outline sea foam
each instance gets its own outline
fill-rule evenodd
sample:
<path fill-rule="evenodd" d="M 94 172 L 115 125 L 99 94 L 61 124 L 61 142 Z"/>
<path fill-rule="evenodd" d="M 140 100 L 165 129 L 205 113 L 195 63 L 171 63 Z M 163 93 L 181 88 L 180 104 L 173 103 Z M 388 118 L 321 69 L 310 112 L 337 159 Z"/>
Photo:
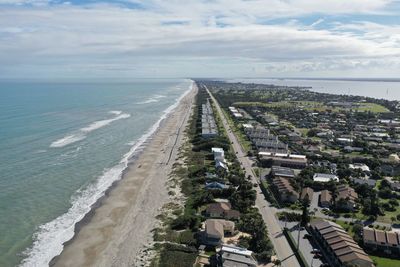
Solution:
<path fill-rule="evenodd" d="M 157 94 L 156 94 L 152 96 L 151 97 L 144 101 L 138 102 L 135 104 L 147 104 L 152 103 L 159 102 L 161 98 L 164 98 L 168 96 Z"/>
<path fill-rule="evenodd" d="M 32 246 L 23 253 L 28 256 L 22 262 L 20 266 L 25 267 L 34 267 L 47 266 L 51 260 L 62 252 L 63 244 L 74 237 L 75 224 L 82 220 L 86 214 L 90 211 L 92 207 L 105 193 L 108 188 L 116 181 L 121 179 L 123 172 L 127 167 L 131 158 L 142 149 L 145 143 L 156 131 L 163 120 L 167 117 L 170 112 L 176 108 L 181 100 L 190 92 L 193 87 L 193 81 L 190 88 L 178 98 L 176 102 L 165 110 L 160 118 L 143 136 L 133 143 L 134 144 L 117 165 L 104 171 L 103 175 L 99 177 L 95 183 L 80 191 L 71 199 L 72 206 L 67 212 L 53 220 L 39 227 L 38 231 L 34 236 L 34 241 Z"/>
<path fill-rule="evenodd" d="M 121 119 L 125 119 L 130 117 L 131 115 L 126 113 L 122 113 L 122 111 L 110 111 L 109 113 L 117 116 L 114 117 L 114 118 L 96 121 L 85 127 L 81 128 L 78 132 L 70 134 L 62 138 L 55 141 L 50 144 L 50 147 L 55 148 L 65 147 L 66 146 L 82 140 L 86 138 L 86 134 L 103 127 L 108 125 L 113 122 Z"/>

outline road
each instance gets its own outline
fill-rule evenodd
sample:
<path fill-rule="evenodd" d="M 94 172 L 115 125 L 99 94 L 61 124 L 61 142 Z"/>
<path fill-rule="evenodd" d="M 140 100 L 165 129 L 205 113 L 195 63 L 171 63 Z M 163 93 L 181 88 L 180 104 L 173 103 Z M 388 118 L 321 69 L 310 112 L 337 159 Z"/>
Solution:
<path fill-rule="evenodd" d="M 281 260 L 281 266 L 292 267 L 299 267 L 300 265 L 284 235 L 277 219 L 275 215 L 277 211 L 275 207 L 271 207 L 270 203 L 266 201 L 260 187 L 256 187 L 257 194 L 256 205 L 260 212 L 264 220 L 267 227 L 269 236 L 274 247 L 278 258 Z M 201 85 L 205 87 L 216 107 L 230 141 L 239 161 L 245 170 L 247 176 L 249 174 L 253 182 L 259 184 L 259 179 L 254 174 L 252 167 L 252 161 L 247 156 L 243 150 L 237 138 L 233 133 L 225 117 L 219 104 L 205 85 Z"/>

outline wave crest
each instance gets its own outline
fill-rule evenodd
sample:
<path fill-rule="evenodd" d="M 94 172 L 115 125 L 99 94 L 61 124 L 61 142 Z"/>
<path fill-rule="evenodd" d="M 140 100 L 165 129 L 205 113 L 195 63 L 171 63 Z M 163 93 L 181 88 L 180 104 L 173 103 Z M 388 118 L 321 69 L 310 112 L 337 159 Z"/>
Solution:
<path fill-rule="evenodd" d="M 81 141 L 86 138 L 86 134 L 103 127 L 108 125 L 113 122 L 121 119 L 125 119 L 130 117 L 131 115 L 126 113 L 122 113 L 122 111 L 110 111 L 109 113 L 116 115 L 114 118 L 96 121 L 87 126 L 82 128 L 76 133 L 70 134 L 62 138 L 55 141 L 50 144 L 50 147 L 55 148 L 61 148 L 79 141 Z"/>

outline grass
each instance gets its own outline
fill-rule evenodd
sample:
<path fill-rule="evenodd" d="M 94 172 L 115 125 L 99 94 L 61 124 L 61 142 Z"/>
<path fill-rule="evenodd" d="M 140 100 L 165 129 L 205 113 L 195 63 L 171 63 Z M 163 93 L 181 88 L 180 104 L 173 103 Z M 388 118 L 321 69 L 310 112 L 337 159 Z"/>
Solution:
<path fill-rule="evenodd" d="M 247 152 L 251 150 L 252 149 L 252 145 L 250 141 L 247 138 L 241 129 L 238 128 L 234 121 L 233 121 L 231 116 L 223 109 L 222 110 L 223 112 L 226 119 L 227 119 L 228 123 L 236 136 L 245 152 Z"/>
<path fill-rule="evenodd" d="M 349 108 L 335 107 L 326 106 L 324 103 L 316 101 L 281 101 L 277 102 L 271 102 L 267 103 L 259 102 L 237 102 L 232 105 L 237 106 L 254 106 L 276 108 L 274 107 L 282 108 L 286 108 L 295 107 L 310 111 L 322 111 L 331 110 L 337 112 L 343 110 L 349 110 Z M 389 112 L 389 110 L 383 106 L 375 103 L 359 103 L 358 106 L 353 109 L 356 111 L 361 112 L 365 112 L 380 113 Z"/>
<path fill-rule="evenodd" d="M 370 256 L 370 257 L 377 265 L 377 267 L 396 267 L 400 266 L 400 260 L 394 259 L 385 258 L 376 256 Z"/>
<path fill-rule="evenodd" d="M 383 216 L 378 216 L 377 219 L 378 222 L 391 223 L 393 223 L 392 222 L 391 218 L 394 217 L 396 218 L 397 215 L 400 214 L 400 206 L 397 206 L 395 211 L 384 211 L 385 215 Z M 385 203 L 389 202 L 390 199 L 385 199 L 379 198 L 380 203 Z"/>
<path fill-rule="evenodd" d="M 372 103 L 361 103 L 359 107 L 355 109 L 356 111 L 361 112 L 367 112 L 378 113 L 382 113 L 389 112 L 389 110 L 383 106 L 378 104 Z"/>

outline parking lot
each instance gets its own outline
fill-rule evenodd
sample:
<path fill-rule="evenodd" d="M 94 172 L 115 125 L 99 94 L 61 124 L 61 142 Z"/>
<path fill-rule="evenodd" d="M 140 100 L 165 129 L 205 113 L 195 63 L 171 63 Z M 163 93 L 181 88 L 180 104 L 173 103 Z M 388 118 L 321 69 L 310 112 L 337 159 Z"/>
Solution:
<path fill-rule="evenodd" d="M 310 267 L 318 267 L 322 265 L 324 260 L 320 258 L 316 258 L 315 254 L 311 253 L 315 250 L 320 250 L 320 248 L 315 244 L 314 243 L 311 238 L 306 238 L 305 236 L 309 233 L 303 228 L 302 227 L 299 231 L 298 223 L 293 222 L 289 222 L 288 224 L 287 222 L 287 227 L 291 233 L 292 237 L 297 245 L 298 240 L 300 240 L 299 245 L 299 249 L 307 263 Z M 299 232 L 301 233 L 300 234 L 300 239 L 298 239 Z M 284 222 L 280 222 L 283 226 Z"/>

